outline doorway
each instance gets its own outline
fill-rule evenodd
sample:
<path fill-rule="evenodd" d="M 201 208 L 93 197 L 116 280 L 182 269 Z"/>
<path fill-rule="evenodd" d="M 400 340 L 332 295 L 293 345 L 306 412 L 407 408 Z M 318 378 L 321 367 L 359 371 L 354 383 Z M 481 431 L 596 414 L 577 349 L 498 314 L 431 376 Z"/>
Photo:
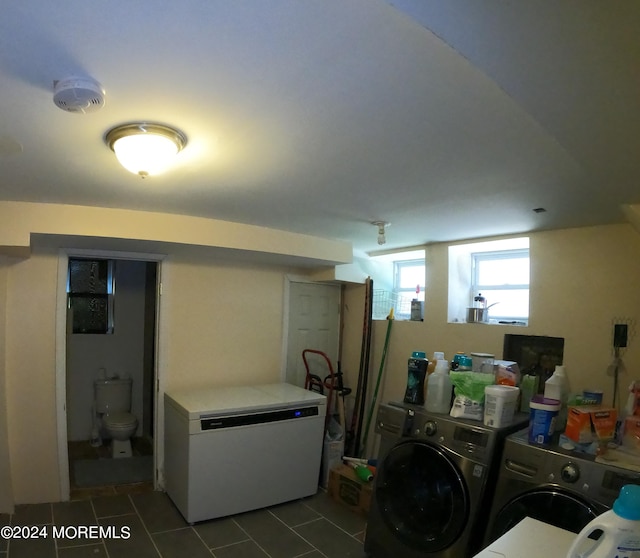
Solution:
<path fill-rule="evenodd" d="M 155 488 L 157 461 L 155 453 L 156 437 L 157 336 L 160 266 L 160 259 L 156 256 L 112 252 L 66 251 L 60 256 L 58 303 L 65 325 L 63 333 L 58 326 L 57 344 L 63 356 L 58 364 L 58 431 L 61 491 L 63 500 L 83 492 L 110 493 L 125 490 L 135 484 L 136 489 Z M 105 332 L 97 333 L 95 329 L 87 334 L 78 327 L 84 324 L 77 319 L 77 310 L 70 308 L 69 279 L 70 262 L 108 262 L 113 274 L 112 311 L 106 320 L 111 322 Z M 130 385 L 131 400 L 130 411 L 138 422 L 131 439 L 131 456 L 113 458 L 111 441 L 95 405 L 95 382 L 106 380 L 122 380 Z"/>
<path fill-rule="evenodd" d="M 335 369 L 339 358 L 341 298 L 341 289 L 338 284 L 318 283 L 292 279 L 287 280 L 288 296 L 285 297 L 287 307 L 285 315 L 287 322 L 285 327 L 286 335 L 285 382 L 304 388 L 306 373 L 302 359 L 302 350 L 307 349 L 315 349 L 324 352 L 329 357 Z"/>

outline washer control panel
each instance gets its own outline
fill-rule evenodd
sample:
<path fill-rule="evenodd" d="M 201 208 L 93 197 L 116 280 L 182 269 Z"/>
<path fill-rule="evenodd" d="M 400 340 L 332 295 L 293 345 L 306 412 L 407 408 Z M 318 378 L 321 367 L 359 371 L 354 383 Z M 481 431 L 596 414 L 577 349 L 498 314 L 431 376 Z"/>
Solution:
<path fill-rule="evenodd" d="M 424 423 L 423 431 L 424 435 L 428 437 L 432 437 L 435 436 L 438 430 L 436 421 L 430 420 Z"/>
<path fill-rule="evenodd" d="M 448 415 L 427 414 L 416 414 L 414 434 L 417 438 L 421 438 L 433 443 L 441 445 L 461 455 L 482 461 L 490 457 L 495 441 L 495 436 L 489 429 L 479 425 L 471 424 L 450 418 Z"/>
<path fill-rule="evenodd" d="M 563 480 L 568 483 L 574 483 L 578 481 L 580 477 L 580 470 L 577 464 L 569 462 L 562 466 L 560 474 L 562 479 Z"/>

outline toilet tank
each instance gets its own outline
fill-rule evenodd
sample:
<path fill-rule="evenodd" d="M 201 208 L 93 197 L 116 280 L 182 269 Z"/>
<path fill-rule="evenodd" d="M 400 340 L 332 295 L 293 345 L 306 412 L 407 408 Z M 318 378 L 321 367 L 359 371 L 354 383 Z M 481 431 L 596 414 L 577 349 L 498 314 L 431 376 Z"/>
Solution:
<path fill-rule="evenodd" d="M 112 413 L 122 411 L 129 412 L 131 408 L 132 379 L 102 379 L 100 380 L 95 380 L 95 394 L 96 412 L 101 413 Z"/>

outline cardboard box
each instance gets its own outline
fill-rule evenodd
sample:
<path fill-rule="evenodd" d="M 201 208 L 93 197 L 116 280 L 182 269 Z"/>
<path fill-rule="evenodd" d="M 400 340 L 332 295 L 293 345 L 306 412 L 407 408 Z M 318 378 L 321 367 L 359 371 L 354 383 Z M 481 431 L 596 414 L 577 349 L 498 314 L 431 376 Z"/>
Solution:
<path fill-rule="evenodd" d="M 583 406 L 570 406 L 568 410 L 567 423 L 565 431 L 565 435 L 576 443 L 587 443 L 610 440 L 614 438 L 616 430 L 617 412 L 615 408 L 591 405 Z"/>
<path fill-rule="evenodd" d="M 373 482 L 366 482 L 359 479 L 352 468 L 345 465 L 339 465 L 330 471 L 329 477 L 328 492 L 330 497 L 353 511 L 366 515 L 369 511 L 372 493 Z"/>
<path fill-rule="evenodd" d="M 326 489 L 328 486 L 330 470 L 342 464 L 342 457 L 344 454 L 344 440 L 339 440 L 335 441 L 325 440 L 323 446 L 320 483 L 321 487 Z"/>
<path fill-rule="evenodd" d="M 640 416 L 632 415 L 625 419 L 622 445 L 629 450 L 636 452 L 640 451 Z"/>

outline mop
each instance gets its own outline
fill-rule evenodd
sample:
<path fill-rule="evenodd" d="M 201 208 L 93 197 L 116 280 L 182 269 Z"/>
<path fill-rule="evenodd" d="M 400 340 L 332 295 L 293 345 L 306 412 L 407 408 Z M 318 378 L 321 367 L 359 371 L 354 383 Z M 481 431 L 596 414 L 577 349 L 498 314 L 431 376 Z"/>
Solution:
<path fill-rule="evenodd" d="M 380 365 L 377 379 L 372 401 L 370 407 L 365 430 L 362 442 L 363 452 L 368 439 L 369 431 L 377 399 L 379 389 L 386 361 L 386 356 L 390 338 L 390 335 L 394 318 L 394 311 L 392 307 L 387 318 L 388 321 L 386 335 L 382 353 Z"/>

